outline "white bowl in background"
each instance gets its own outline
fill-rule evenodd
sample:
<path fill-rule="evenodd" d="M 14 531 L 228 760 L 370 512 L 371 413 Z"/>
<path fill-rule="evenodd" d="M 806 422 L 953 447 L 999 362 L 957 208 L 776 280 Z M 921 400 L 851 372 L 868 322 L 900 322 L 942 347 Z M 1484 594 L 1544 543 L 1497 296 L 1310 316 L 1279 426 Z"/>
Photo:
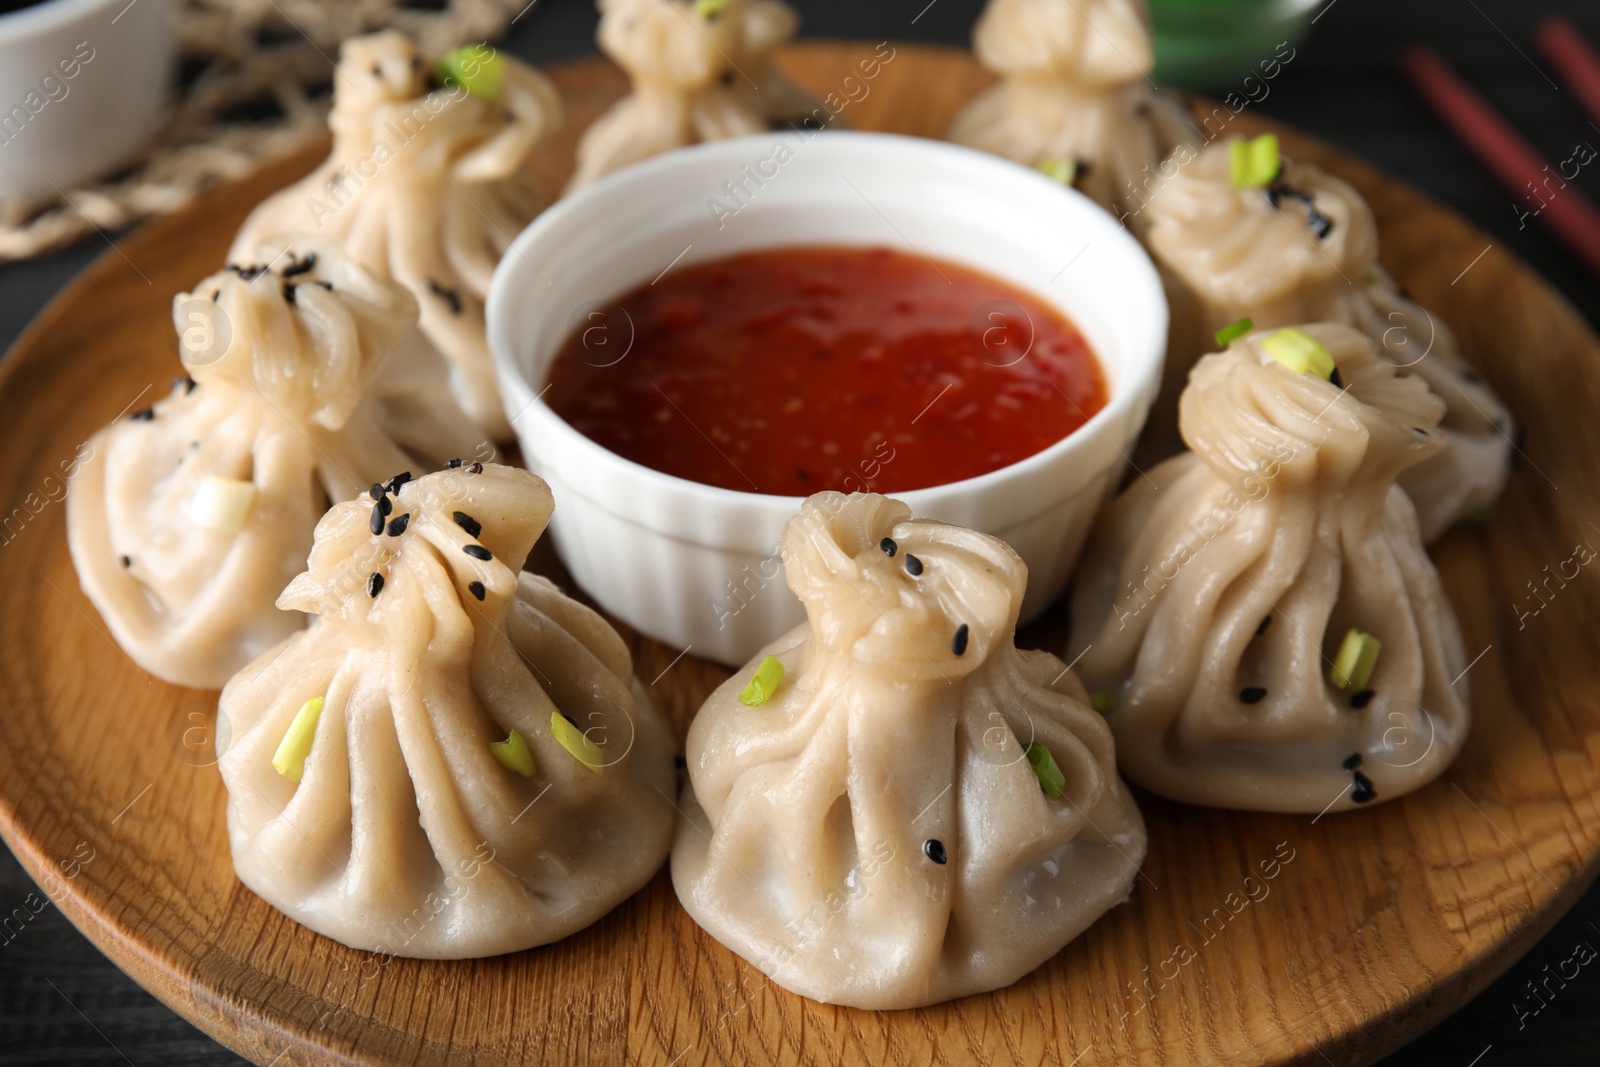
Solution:
<path fill-rule="evenodd" d="M 518 237 L 495 273 L 487 305 L 489 339 L 506 407 L 529 466 L 551 484 L 557 505 L 552 529 L 558 551 L 577 582 L 609 611 L 650 637 L 723 663 L 739 664 L 805 617 L 783 580 L 777 549 L 785 523 L 799 511 L 801 498 L 730 491 L 663 474 L 616 455 L 576 431 L 540 399 L 551 360 L 586 313 L 680 265 L 766 248 L 801 245 L 891 246 L 966 265 L 1003 280 L 1065 313 L 1092 345 L 1107 379 L 1109 402 L 1082 428 L 1044 451 L 1003 469 L 961 482 L 898 493 L 915 514 L 979 529 L 1007 540 L 1029 566 L 1023 621 L 1034 617 L 1062 592 L 1098 509 L 1117 485 L 1160 383 L 1169 314 L 1157 272 L 1140 245 L 1113 218 L 1085 197 L 1013 162 L 942 142 L 887 134 L 833 132 L 759 135 L 695 146 L 622 170 L 549 208 Z M 727 182 L 743 183 L 746 194 L 732 201 Z"/>
<path fill-rule="evenodd" d="M 157 125 L 172 72 L 173 37 L 167 0 L 46 0 L 0 16 L 0 199 L 49 197 L 107 172 L 134 155 Z"/>

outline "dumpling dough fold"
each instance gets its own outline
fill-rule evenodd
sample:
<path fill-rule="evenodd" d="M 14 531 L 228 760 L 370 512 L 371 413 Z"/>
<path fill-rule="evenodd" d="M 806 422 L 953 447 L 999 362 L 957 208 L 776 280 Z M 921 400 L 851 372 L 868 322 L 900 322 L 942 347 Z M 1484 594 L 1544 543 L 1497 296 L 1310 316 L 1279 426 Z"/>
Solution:
<path fill-rule="evenodd" d="M 1162 271 L 1172 306 L 1170 342 L 1162 395 L 1151 418 L 1151 440 L 1141 454 L 1163 458 L 1178 447 L 1169 434 L 1177 399 L 1195 359 L 1214 348 L 1214 332 L 1246 316 L 1260 330 L 1304 322 L 1334 322 L 1356 327 L 1376 344 L 1379 356 L 1403 374 L 1421 379 L 1447 403 L 1440 430 L 1445 445 L 1432 458 L 1404 470 L 1399 479 L 1416 504 L 1424 542 L 1432 543 L 1451 526 L 1495 504 L 1509 475 L 1516 423 L 1509 409 L 1465 360 L 1450 327 L 1406 297 L 1378 264 L 1378 232 L 1371 210 L 1354 187 L 1309 164 L 1285 158 L 1280 176 L 1265 190 L 1235 188 L 1230 178 L 1231 141 L 1214 144 L 1183 165 L 1150 199 L 1147 242 Z"/>
<path fill-rule="evenodd" d="M 1182 396 L 1179 423 L 1191 449 L 1138 478 L 1100 517 L 1084 558 L 1072 600 L 1073 650 L 1084 649 L 1080 669 L 1088 686 L 1116 698 L 1112 719 L 1120 767 L 1130 779 L 1166 797 L 1203 805 L 1283 812 L 1337 811 L 1406 794 L 1441 774 L 1463 745 L 1470 722 L 1467 663 L 1456 615 L 1421 544 L 1413 503 L 1395 483 L 1397 476 L 1434 456 L 1445 445 L 1437 426 L 1445 406 L 1419 378 L 1399 376 L 1360 333 L 1341 325 L 1300 326 L 1333 355 L 1344 389 L 1313 374 L 1296 374 L 1263 351 L 1268 332 L 1250 334 L 1198 363 Z M 1347 634 L 1354 627 L 1382 641 L 1373 674 L 1361 690 L 1337 689 L 1329 676 Z"/>
<path fill-rule="evenodd" d="M 632 91 L 587 129 L 578 147 L 577 165 L 566 191 L 570 193 L 628 165 L 692 144 L 787 128 L 812 113 L 818 103 L 789 83 L 773 66 L 774 52 L 796 34 L 800 21 L 793 7 L 779 0 L 728 0 L 713 4 L 681 0 L 599 0 L 601 20 L 597 38 L 602 51 L 629 74 Z"/>
<path fill-rule="evenodd" d="M 1161 180 L 1163 162 L 1181 146 L 1192 146 L 1199 134 L 1183 106 L 1169 94 L 1155 90 L 1148 76 L 1155 65 L 1147 14 L 1140 0 L 989 0 L 974 30 L 973 46 L 981 65 L 1002 77 L 1000 82 L 977 97 L 955 118 L 948 139 L 1035 167 L 1051 160 L 1075 164 L 1074 186 L 1142 233 L 1145 224 L 1139 210 L 1151 186 Z"/>
<path fill-rule="evenodd" d="M 503 64 L 498 100 L 485 100 L 452 83 L 433 90 L 427 78 L 432 65 L 404 34 L 390 30 L 344 41 L 334 82 L 333 149 L 328 159 L 308 176 L 267 199 L 253 211 L 234 240 L 232 257 L 242 261 L 264 239 L 313 232 L 338 237 L 363 267 L 404 284 L 419 302 L 422 343 L 409 346 L 378 383 L 385 423 L 394 435 L 434 463 L 476 451 L 461 435 L 473 426 L 478 440 L 503 441 L 512 437 L 487 346 L 484 303 L 493 271 L 515 237 L 550 202 L 522 166 L 529 153 L 562 123 L 562 107 L 556 88 L 540 73 L 502 52 L 494 57 Z M 418 412 L 437 413 L 420 423 Z"/>
<path fill-rule="evenodd" d="M 386 354 L 415 327 L 416 304 L 403 287 L 376 278 L 355 266 L 329 238 L 309 238 L 256 250 L 249 266 L 231 266 L 174 299 L 174 320 L 189 376 L 177 379 L 169 396 L 101 430 L 89 443 L 93 454 L 77 471 L 68 498 L 68 541 L 80 582 L 122 648 L 140 667 L 174 684 L 216 689 L 240 668 L 302 624 L 274 607 L 275 599 L 303 563 L 318 516 L 330 500 L 345 500 L 412 461 L 380 428 L 369 387 Z M 219 478 L 252 499 L 237 530 L 196 519 L 194 511 Z"/>
<path fill-rule="evenodd" d="M 429 475 L 381 494 L 402 530 L 372 535 L 370 497 L 338 505 L 320 522 L 307 569 L 282 594 L 280 606 L 319 618 L 236 676 L 221 694 L 219 766 L 229 793 L 228 822 L 235 869 L 245 885 L 297 922 L 355 948 L 418 958 L 469 958 L 504 953 L 558 940 L 592 923 L 646 883 L 666 859 L 674 816 L 672 748 L 663 724 L 634 678 L 627 648 L 602 618 L 520 567 L 549 518 L 553 503 L 546 483 L 520 469 L 477 464 Z M 303 704 L 316 696 L 324 701 L 298 782 L 274 769 L 273 759 Z M 517 731 L 533 755 L 531 777 L 503 765 L 490 747 Z M 558 740 L 552 716 L 562 716 L 594 744 L 593 769 Z"/>
<path fill-rule="evenodd" d="M 1018 651 L 1012 642 L 1026 578 L 1025 565 L 1002 541 L 974 531 L 913 518 L 902 503 L 878 496 L 825 493 L 810 498 L 786 529 L 782 548 L 789 584 L 804 602 L 810 620 L 775 643 L 711 696 L 691 725 L 687 748 L 689 777 L 671 865 L 679 898 L 698 923 L 785 988 L 817 1000 L 878 1009 L 914 1007 L 1006 986 L 1031 971 L 1128 894 L 1147 847 L 1143 821 L 1115 770 L 1111 734 L 1074 675 L 1049 653 Z M 753 708 L 737 699 L 757 663 L 770 652 L 784 665 L 784 679 L 771 699 Z M 1023 749 L 1031 742 L 1048 748 L 1066 783 L 1059 800 L 1047 796 Z"/>

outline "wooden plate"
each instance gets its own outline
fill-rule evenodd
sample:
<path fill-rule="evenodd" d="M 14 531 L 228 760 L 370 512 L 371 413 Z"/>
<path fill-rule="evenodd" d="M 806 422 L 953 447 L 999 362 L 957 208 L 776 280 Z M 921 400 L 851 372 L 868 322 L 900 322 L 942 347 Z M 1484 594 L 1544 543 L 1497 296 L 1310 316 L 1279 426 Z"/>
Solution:
<path fill-rule="evenodd" d="M 725 1062 L 897 1064 L 1362 1063 L 1376 1059 L 1465 1003 L 1546 931 L 1595 876 L 1600 786 L 1600 602 L 1574 561 L 1575 545 L 1600 545 L 1600 511 L 1586 482 L 1600 464 L 1600 344 L 1550 287 L 1460 219 L 1377 171 L 1286 131 L 1286 150 L 1346 176 L 1369 198 L 1382 226 L 1385 265 L 1463 335 L 1468 352 L 1527 425 L 1526 456 L 1490 524 L 1450 534 L 1434 553 L 1465 626 L 1476 719 L 1470 743 L 1445 778 L 1417 794 L 1367 811 L 1313 819 L 1201 810 L 1140 796 L 1151 833 L 1150 858 L 1131 898 L 1040 969 L 1006 990 L 928 1009 L 885 1014 L 817 1005 L 782 991 L 698 929 L 677 904 L 666 872 L 597 925 L 556 945 L 494 959 L 450 963 L 378 960 L 292 924 L 234 880 L 224 831 L 224 792 L 209 747 L 215 695 L 151 681 L 119 651 L 78 587 L 66 547 L 60 471 L 92 431 L 178 373 L 169 299 L 219 266 L 232 234 L 255 201 L 307 170 L 322 152 L 304 153 L 144 227 L 104 255 L 41 314 L 0 368 L 0 803 L 0 832 L 74 923 L 129 974 L 202 1029 L 260 1064 L 683 1064 Z M 842 116 L 852 126 L 935 136 L 987 77 L 958 52 L 903 46 Z M 647 641 L 633 641 L 638 668 L 679 732 L 725 672 Z M 547 181 L 561 180 L 579 130 L 624 89 L 617 71 L 594 59 L 553 70 L 571 105 L 570 133 L 540 161 Z M 788 51 L 783 65 L 814 93 L 836 92 L 870 45 L 808 44 Z M 1023 639 L 1059 649 L 1061 609 Z M 1261 128 L 1246 114 L 1229 131 Z"/>

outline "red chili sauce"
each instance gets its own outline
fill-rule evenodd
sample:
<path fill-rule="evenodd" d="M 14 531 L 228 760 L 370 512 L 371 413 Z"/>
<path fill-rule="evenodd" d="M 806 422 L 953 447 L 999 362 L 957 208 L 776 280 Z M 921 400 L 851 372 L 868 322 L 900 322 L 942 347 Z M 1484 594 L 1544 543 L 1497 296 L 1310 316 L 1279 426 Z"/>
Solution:
<path fill-rule="evenodd" d="M 1107 400 L 1100 364 L 1080 334 L 1062 314 L 1021 290 L 969 268 L 887 248 L 791 247 L 684 266 L 582 318 L 552 363 L 547 399 L 553 410 L 584 435 L 625 458 L 668 474 L 731 490 L 802 496 L 826 489 L 891 493 L 949 483 L 997 470 L 1046 449 L 1083 425 Z"/>

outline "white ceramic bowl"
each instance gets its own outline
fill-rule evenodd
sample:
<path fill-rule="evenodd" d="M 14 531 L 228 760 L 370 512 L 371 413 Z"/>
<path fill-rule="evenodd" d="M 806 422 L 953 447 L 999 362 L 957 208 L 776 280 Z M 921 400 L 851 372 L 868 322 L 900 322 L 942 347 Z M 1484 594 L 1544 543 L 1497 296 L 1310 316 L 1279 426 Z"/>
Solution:
<path fill-rule="evenodd" d="M 1009 542 L 1030 568 L 1024 620 L 1036 615 L 1063 591 L 1096 512 L 1119 480 L 1160 383 L 1168 314 L 1157 272 L 1138 242 L 1092 201 L 1009 161 L 945 143 L 895 135 L 831 132 L 761 135 L 692 147 L 626 169 L 554 205 L 521 234 L 496 271 L 487 302 L 489 338 L 507 408 L 528 464 L 554 488 L 556 546 L 577 582 L 608 610 L 655 639 L 723 663 L 739 664 L 804 617 L 799 603 L 784 583 L 777 549 L 785 523 L 799 511 L 801 498 L 729 491 L 669 476 L 624 459 L 578 433 L 539 399 L 552 358 L 588 311 L 658 277 L 670 266 L 775 246 L 821 244 L 900 247 L 983 270 L 1062 310 L 1089 340 L 1108 378 L 1109 402 L 1086 426 L 1040 454 L 995 472 L 960 482 L 897 494 L 917 514 L 981 529 Z M 747 195 L 730 200 L 727 182 L 743 182 Z"/>
<path fill-rule="evenodd" d="M 71 190 L 76 183 L 105 173 L 134 154 L 155 127 L 171 76 L 173 48 L 168 0 L 49 0 L 0 16 L 0 198 L 46 197 Z"/>

